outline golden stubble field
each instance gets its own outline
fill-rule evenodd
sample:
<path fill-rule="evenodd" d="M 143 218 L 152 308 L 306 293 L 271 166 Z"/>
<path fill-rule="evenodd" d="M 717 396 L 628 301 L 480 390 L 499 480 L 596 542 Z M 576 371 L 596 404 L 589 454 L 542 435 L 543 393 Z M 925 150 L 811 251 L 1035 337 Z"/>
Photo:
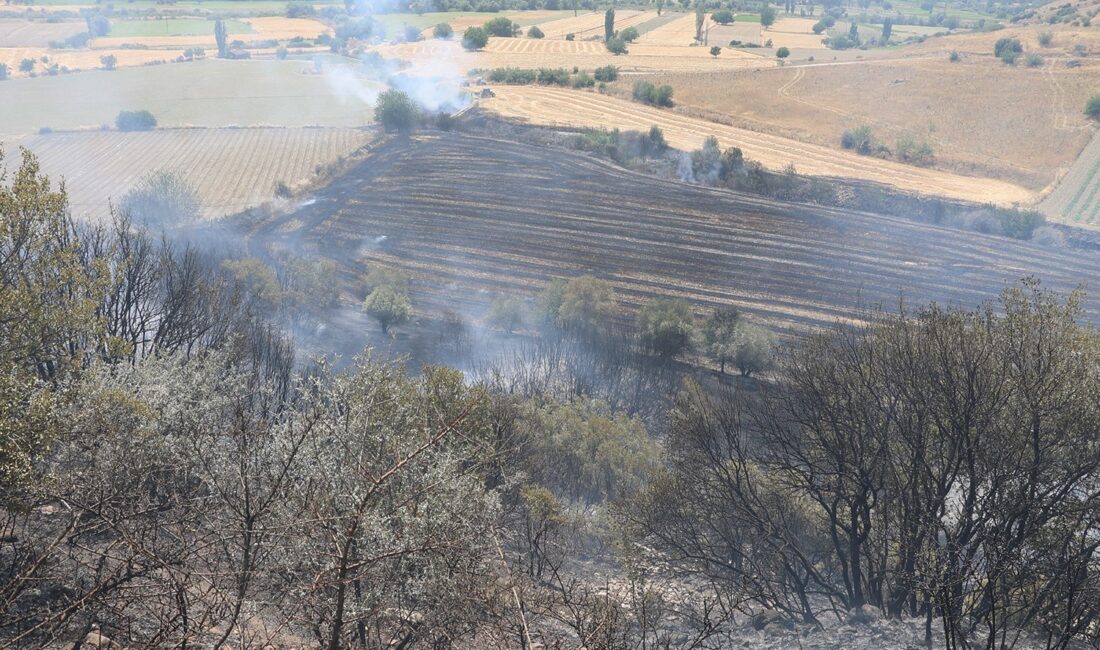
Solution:
<path fill-rule="evenodd" d="M 989 55 L 972 53 L 953 63 L 939 50 L 848 62 L 697 74 L 663 74 L 646 77 L 655 83 L 669 83 L 674 87 L 677 110 L 836 149 L 843 131 L 865 125 L 871 127 L 880 141 L 893 149 L 899 137 L 907 136 L 932 145 L 937 167 L 965 174 L 1004 178 L 1040 193 L 1065 172 L 1091 136 L 1094 126 L 1082 113 L 1087 98 L 1097 91 L 1100 63 L 1086 58 L 1077 69 L 1066 67 L 1064 57 L 1048 56 L 1040 67 L 1007 66 Z M 628 93 L 632 79 L 620 83 L 619 93 Z M 981 41 L 974 49 L 985 49 Z"/>
<path fill-rule="evenodd" d="M 103 220 L 109 215 L 110 206 L 152 172 L 162 170 L 180 173 L 200 195 L 204 217 L 213 218 L 238 212 L 272 199 L 277 181 L 292 187 L 310 181 L 318 167 L 332 163 L 363 146 L 370 138 L 369 132 L 357 129 L 325 128 L 282 128 L 200 129 L 196 128 L 124 133 L 105 131 L 91 131 L 47 134 L 7 141 L 6 148 L 13 153 L 16 145 L 26 147 L 38 156 L 44 171 L 54 180 L 65 180 L 74 216 Z"/>
<path fill-rule="evenodd" d="M 1031 202 L 1034 193 L 1019 185 L 995 179 L 963 175 L 947 171 L 912 166 L 761 132 L 720 124 L 667 109 L 659 109 L 616 97 L 596 93 L 535 86 L 502 87 L 495 88 L 497 97 L 482 101 L 482 106 L 503 116 L 538 124 L 575 127 L 647 130 L 654 125 L 660 126 L 671 146 L 684 150 L 698 149 L 707 136 L 715 135 L 723 147 L 738 146 L 749 159 L 758 161 L 771 169 L 780 170 L 792 163 L 801 174 L 846 177 L 889 184 L 905 190 L 954 198 L 1008 205 Z"/>

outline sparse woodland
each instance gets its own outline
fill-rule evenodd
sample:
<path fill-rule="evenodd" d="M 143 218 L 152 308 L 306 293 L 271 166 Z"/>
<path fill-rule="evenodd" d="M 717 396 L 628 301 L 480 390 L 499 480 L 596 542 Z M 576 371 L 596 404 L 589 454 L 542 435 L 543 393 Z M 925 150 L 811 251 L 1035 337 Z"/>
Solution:
<path fill-rule="evenodd" d="M 1055 295 L 1029 279 L 973 311 L 927 307 L 868 313 L 859 325 L 838 325 L 770 353 L 769 337 L 731 312 L 717 312 L 697 340 L 686 303 L 665 300 L 642 308 L 636 326 L 620 322 L 608 283 L 589 277 L 546 287 L 527 325 L 540 333 L 476 376 L 438 366 L 413 370 L 369 350 L 342 366 L 299 358 L 285 332 L 294 318 L 320 318 L 337 303 L 331 267 L 221 256 L 153 233 L 121 214 L 107 226 L 85 226 L 70 221 L 63 189 L 49 185 L 28 153 L 0 183 L 0 647 L 640 648 L 725 648 L 754 627 L 806 635 L 821 627 L 882 617 L 921 621 L 929 644 L 951 648 L 1072 647 L 1100 642 L 1100 335 L 1084 324 L 1079 295 Z M 696 367 L 682 355 L 693 347 L 719 364 L 739 367 L 743 379 Z M 517 304 L 503 299 L 493 310 L 498 327 L 510 332 L 524 323 Z M 401 284 L 375 274 L 377 288 Z"/>

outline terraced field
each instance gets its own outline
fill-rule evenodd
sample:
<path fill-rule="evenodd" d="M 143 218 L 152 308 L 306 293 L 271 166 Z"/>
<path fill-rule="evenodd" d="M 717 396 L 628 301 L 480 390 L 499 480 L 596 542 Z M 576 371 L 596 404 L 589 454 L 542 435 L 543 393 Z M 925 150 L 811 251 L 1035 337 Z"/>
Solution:
<path fill-rule="evenodd" d="M 54 178 L 65 178 L 74 215 L 98 219 L 109 215 L 109 200 L 115 201 L 151 172 L 157 170 L 176 171 L 192 183 L 200 195 L 205 216 L 210 218 L 238 212 L 273 198 L 275 183 L 281 181 L 293 187 L 311 178 L 317 166 L 327 164 L 347 155 L 367 142 L 370 132 L 353 129 L 304 129 L 259 128 L 255 129 L 181 129 L 126 133 L 110 132 L 57 133 L 26 138 L 16 142 L 38 155 L 45 172 Z"/>
<path fill-rule="evenodd" d="M 1050 219 L 1063 222 L 1100 228 L 1100 131 L 1092 139 L 1057 186 L 1040 204 L 1040 210 Z"/>
<path fill-rule="evenodd" d="M 661 127 L 670 145 L 685 150 L 698 149 L 707 136 L 715 135 L 724 147 L 740 146 L 746 157 L 758 161 L 772 169 L 781 169 L 793 162 L 798 172 L 811 175 L 848 177 L 890 184 L 905 190 L 940 196 L 1001 204 L 1030 201 L 1033 193 L 1022 187 L 995 179 L 965 176 L 934 169 L 912 166 L 722 124 L 593 92 L 582 92 L 531 86 L 495 88 L 497 96 L 482 103 L 484 107 L 503 116 L 546 125 L 647 130 L 653 125 Z"/>
<path fill-rule="evenodd" d="M 622 298 L 625 313 L 657 295 L 689 299 L 699 314 L 716 305 L 736 305 L 781 331 L 794 331 L 856 316 L 860 303 L 894 305 L 902 292 L 910 303 L 933 301 L 971 305 L 994 297 L 1005 284 L 1034 273 L 1050 286 L 1066 289 L 1100 276 L 1100 260 L 1095 255 L 1042 248 L 1032 244 L 881 217 L 783 203 L 642 176 L 580 154 L 454 133 L 426 133 L 407 140 L 392 140 L 316 194 L 314 203 L 260 225 L 250 233 L 253 245 L 334 259 L 351 283 L 372 263 L 396 265 L 411 273 L 414 305 L 424 315 L 451 308 L 462 313 L 481 313 L 499 292 L 533 297 L 550 279 L 592 273 L 611 281 Z M 1093 318 L 1100 308 L 1100 294 L 1094 294 L 1087 305 Z"/>

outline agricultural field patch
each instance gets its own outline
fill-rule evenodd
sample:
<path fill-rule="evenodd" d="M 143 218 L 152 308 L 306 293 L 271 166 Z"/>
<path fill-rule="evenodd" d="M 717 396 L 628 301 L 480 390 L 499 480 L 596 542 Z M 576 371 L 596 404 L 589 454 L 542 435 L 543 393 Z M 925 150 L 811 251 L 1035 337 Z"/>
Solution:
<path fill-rule="evenodd" d="M 98 132 L 56 133 L 19 139 L 16 143 L 29 149 L 39 157 L 43 170 L 53 178 L 65 180 L 74 216 L 101 220 L 109 215 L 109 201 L 115 202 L 151 172 L 161 170 L 175 172 L 192 184 L 200 196 L 204 217 L 213 218 L 238 212 L 272 199 L 276 183 L 281 182 L 292 188 L 312 178 L 317 168 L 326 166 L 353 152 L 368 141 L 370 132 L 355 129 L 301 128 L 257 128 L 253 129 L 170 129 L 147 132 Z M 8 146 L 9 156 L 15 148 Z"/>
<path fill-rule="evenodd" d="M 110 30 L 107 35 L 108 39 L 115 38 L 169 37 L 182 36 L 208 35 L 213 33 L 215 21 L 197 18 L 170 18 L 162 19 L 117 20 L 111 22 Z M 252 27 L 246 22 L 238 20 L 229 19 L 223 21 L 229 35 L 247 34 L 252 32 Z"/>
<path fill-rule="evenodd" d="M 490 301 L 500 293 L 533 298 L 551 279 L 593 274 L 612 282 L 621 298 L 624 316 L 646 300 L 658 297 L 685 298 L 700 316 L 717 305 L 735 306 L 780 331 L 798 331 L 856 317 L 860 305 L 895 306 L 902 291 L 908 302 L 973 305 L 995 297 L 1003 286 L 1031 273 L 1043 276 L 1044 285 L 1064 290 L 1100 273 L 1100 260 L 1088 253 L 1048 249 L 1028 243 L 882 217 L 783 203 L 639 175 L 578 153 L 453 133 L 424 133 L 405 141 L 390 141 L 315 194 L 314 203 L 261 224 L 251 235 L 251 244 L 332 259 L 341 266 L 342 277 L 359 278 L 368 265 L 380 263 L 409 271 L 414 308 L 422 314 L 459 313 L 484 314 Z M 1100 303 L 1095 296 L 1087 306 L 1094 314 Z"/>
<path fill-rule="evenodd" d="M 1100 227 L 1100 131 L 1092 139 L 1050 194 L 1040 203 L 1039 208 L 1049 219 L 1079 225 L 1094 227 Z"/>
<path fill-rule="evenodd" d="M 593 128 L 614 128 L 645 131 L 655 124 L 663 130 L 666 140 L 674 147 L 688 151 L 700 148 L 705 138 L 712 135 L 717 137 L 722 147 L 740 146 L 746 158 L 758 161 L 773 170 L 781 170 L 792 164 L 799 173 L 818 176 L 837 176 L 877 182 L 924 194 L 1000 204 L 1028 203 L 1034 194 L 1025 188 L 1005 181 L 961 175 L 955 173 L 903 164 L 714 122 L 672 110 L 656 108 L 599 93 L 563 90 L 544 87 L 517 86 L 497 88 L 497 97 L 482 102 L 482 106 L 503 116 L 535 124 Z"/>
<path fill-rule="evenodd" d="M 573 15 L 537 24 L 548 39 L 563 39 L 570 33 L 574 34 L 576 40 L 581 41 L 594 38 L 602 40 L 604 35 L 604 21 L 605 15 L 603 11 L 593 11 L 582 13 L 575 17 Z M 628 27 L 640 25 L 650 20 L 657 18 L 656 12 L 645 12 L 622 9 L 617 9 L 615 15 L 615 31 L 620 31 Z"/>
<path fill-rule="evenodd" d="M 34 20 L 0 19 L 0 47 L 6 48 L 27 47 L 47 47 L 51 42 L 60 41 L 85 31 L 85 23 L 75 21 L 50 23 L 43 20 Z"/>
<path fill-rule="evenodd" d="M 60 73 L 65 70 L 72 72 L 101 69 L 103 65 L 101 58 L 105 56 L 115 56 L 118 67 L 133 66 L 142 66 L 173 61 L 182 54 L 183 50 L 160 49 L 156 50 L 125 49 L 73 50 L 62 50 L 43 48 L 17 48 L 0 48 L 0 62 L 8 65 L 10 74 L 14 77 L 27 77 L 31 74 L 22 72 L 19 67 L 23 59 L 32 59 L 35 63 L 32 71 L 35 76 L 49 75 L 49 69 L 56 64 Z M 5 98 L 0 96 L 0 107 L 4 104 Z M 0 132 L 4 132 L 4 127 L 0 126 Z"/>
<path fill-rule="evenodd" d="M 730 42 L 735 40 L 741 43 L 763 45 L 761 26 L 757 23 L 742 22 L 729 25 L 721 25 L 711 22 L 706 32 L 706 44 L 711 45 L 717 45 L 726 48 Z"/>
<path fill-rule="evenodd" d="M 576 67 L 589 71 L 605 65 L 615 65 L 623 72 L 693 71 L 776 66 L 774 58 L 744 51 L 726 50 L 715 60 L 704 47 L 675 47 L 632 44 L 628 54 L 617 56 L 607 52 L 602 42 L 594 41 L 511 38 L 491 38 L 484 51 L 466 52 L 456 40 L 430 40 L 372 47 L 383 56 L 409 62 L 414 71 L 420 68 L 426 75 L 442 67 L 463 71 L 511 66 L 525 68 L 569 68 Z"/>
<path fill-rule="evenodd" d="M 1051 60 L 1038 69 L 1006 66 L 992 57 L 967 57 L 953 64 L 944 55 L 910 55 L 903 58 L 874 58 L 861 61 L 695 75 L 655 75 L 649 81 L 672 84 L 679 108 L 738 125 L 836 149 L 843 131 L 868 125 L 882 144 L 895 149 L 898 138 L 907 137 L 928 143 L 933 149 L 936 166 L 965 174 L 1006 179 L 1038 193 L 1071 164 L 1090 137 L 1093 129 L 1082 113 L 1086 99 L 1096 91 L 1095 80 L 1100 68 L 1091 62 L 1072 69 Z"/>
<path fill-rule="evenodd" d="M 30 134 L 45 126 L 58 130 L 112 125 L 119 110 L 151 110 L 161 126 L 360 126 L 371 121 L 372 107 L 361 94 L 369 89 L 368 81 L 357 82 L 354 88 L 337 87 L 324 75 L 312 74 L 312 63 L 301 61 L 234 61 L 206 60 L 198 62 L 91 72 L 5 81 L 0 99 L 0 134 Z"/>

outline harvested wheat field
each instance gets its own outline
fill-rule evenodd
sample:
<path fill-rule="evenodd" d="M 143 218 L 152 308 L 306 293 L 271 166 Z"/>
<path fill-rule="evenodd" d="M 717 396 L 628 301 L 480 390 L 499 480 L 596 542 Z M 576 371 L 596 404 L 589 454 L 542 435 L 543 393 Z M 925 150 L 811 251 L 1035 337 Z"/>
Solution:
<path fill-rule="evenodd" d="M 1048 186 L 1069 166 L 1091 136 L 1093 127 L 1083 114 L 1084 101 L 1095 91 L 1100 65 L 1090 62 L 1071 69 L 1051 61 L 1039 68 L 1009 67 L 991 58 L 969 57 L 953 64 L 944 56 L 873 59 L 865 61 L 691 75 L 667 74 L 650 77 L 652 82 L 672 84 L 679 110 L 728 121 L 736 125 L 837 149 L 843 131 L 868 125 L 880 142 L 893 150 L 899 138 L 908 137 L 932 146 L 935 166 L 967 175 L 1001 178 L 1037 192 Z M 1024 94 L 1035 98 L 1026 102 L 1018 99 Z"/>
<path fill-rule="evenodd" d="M 612 281 L 629 312 L 641 302 L 658 296 L 687 298 L 698 312 L 717 305 L 736 305 L 779 330 L 813 327 L 856 316 L 859 303 L 894 305 L 902 292 L 911 304 L 934 301 L 970 305 L 995 297 L 1003 285 L 1030 273 L 1039 274 L 1049 286 L 1065 289 L 1100 275 L 1100 262 L 1095 255 L 1043 248 L 1025 242 L 939 228 L 891 218 L 789 204 L 638 175 L 582 154 L 454 133 L 437 133 L 390 141 L 320 191 L 312 204 L 265 222 L 252 233 L 253 244 L 334 259 L 352 283 L 369 264 L 380 262 L 402 268 L 412 275 L 413 304 L 423 313 L 478 313 L 499 293 L 533 296 L 552 279 L 590 273 Z M 1095 314 L 1100 302 L 1095 295 L 1088 306 Z"/>
<path fill-rule="evenodd" d="M 817 22 L 817 18 L 785 17 L 779 17 L 772 26 L 762 33 L 761 37 L 762 41 L 772 40 L 774 48 L 786 46 L 791 49 L 823 50 L 827 49 L 822 43 L 823 35 L 814 34 L 811 27 Z"/>
<path fill-rule="evenodd" d="M 1100 227 L 1100 131 L 1092 139 L 1052 192 L 1042 202 L 1038 208 L 1050 219 L 1063 222 L 1093 227 Z"/>
<path fill-rule="evenodd" d="M 681 16 L 661 26 L 643 33 L 636 43 L 643 45 L 669 47 L 688 47 L 693 44 L 696 32 L 695 27 L 695 15 L 690 13 Z M 709 14 L 705 19 L 709 24 Z"/>
<path fill-rule="evenodd" d="M 51 41 L 62 41 L 66 38 L 84 32 L 86 28 L 84 21 L 75 21 L 52 23 L 41 21 L 35 21 L 12 19 L 0 19 L 0 45 L 5 48 L 14 47 L 47 47 Z"/>
<path fill-rule="evenodd" d="M 72 71 L 99 69 L 103 67 L 102 57 L 115 55 L 117 67 L 128 67 L 170 62 L 182 55 L 183 50 L 145 50 L 123 49 L 87 50 L 62 50 L 42 48 L 12 48 L 2 47 L 0 51 L 0 63 L 9 65 L 9 73 L 14 77 L 25 77 L 30 75 L 19 70 L 20 62 L 25 59 L 35 59 L 35 75 L 47 75 L 47 68 L 54 64 Z M 42 57 L 47 57 L 48 63 L 42 62 Z"/>
<path fill-rule="evenodd" d="M 333 163 L 364 145 L 370 136 L 367 131 L 353 129 L 291 128 L 256 128 L 252 129 L 172 129 L 132 133 L 101 132 L 56 133 L 30 137 L 15 142 L 37 154 L 45 172 L 55 179 L 65 179 L 74 215 L 101 220 L 109 214 L 109 200 L 116 201 L 149 173 L 159 170 L 178 172 L 195 187 L 201 198 L 204 216 L 211 218 L 238 212 L 272 199 L 277 181 L 293 187 L 312 179 L 316 169 Z"/>
<path fill-rule="evenodd" d="M 548 39 L 564 39 L 567 34 L 573 34 L 577 40 L 598 39 L 602 41 L 604 34 L 604 11 L 594 11 L 583 13 L 575 17 L 569 16 L 536 24 Z M 646 12 L 631 10 L 617 9 L 615 15 L 615 30 L 620 31 L 628 27 L 637 26 L 657 17 L 656 12 Z"/>
<path fill-rule="evenodd" d="M 889 184 L 904 190 L 945 197 L 1001 204 L 1025 203 L 1031 200 L 1033 193 L 1023 187 L 994 179 L 965 176 L 935 169 L 923 168 L 870 157 L 722 124 L 597 93 L 553 89 L 544 87 L 517 86 L 496 88 L 497 97 L 483 102 L 484 107 L 503 116 L 538 124 L 577 127 L 647 130 L 653 125 L 660 126 L 671 146 L 685 150 L 698 149 L 707 136 L 715 135 L 723 147 L 739 146 L 747 158 L 758 161 L 771 169 L 779 170 L 792 163 L 798 172 L 809 175 L 845 177 Z"/>
<path fill-rule="evenodd" d="M 632 44 L 627 55 L 616 56 L 608 52 L 602 42 L 515 38 L 492 38 L 484 50 L 467 53 L 457 41 L 435 40 L 377 46 L 370 48 L 387 58 L 399 59 L 409 63 L 413 69 L 433 70 L 444 64 L 460 71 L 510 66 L 524 68 L 578 68 L 588 70 L 607 65 L 614 65 L 626 73 L 689 72 L 751 68 L 776 66 L 774 59 L 735 50 L 724 51 L 717 59 L 709 55 L 706 48 L 653 46 Z"/>

